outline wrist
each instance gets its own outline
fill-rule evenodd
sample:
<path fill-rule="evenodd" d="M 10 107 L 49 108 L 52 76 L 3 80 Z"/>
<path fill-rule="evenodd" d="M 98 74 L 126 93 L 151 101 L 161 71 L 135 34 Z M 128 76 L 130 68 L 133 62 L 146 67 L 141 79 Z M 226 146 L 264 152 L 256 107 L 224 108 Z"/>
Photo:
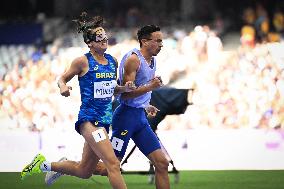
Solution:
<path fill-rule="evenodd" d="M 64 84 L 59 82 L 57 84 L 59 89 L 60 87 L 60 90 L 62 86 L 66 84 Z"/>
<path fill-rule="evenodd" d="M 127 87 L 125 86 L 121 86 L 121 91 L 120 89 L 121 93 L 125 93 L 127 91 Z"/>
<path fill-rule="evenodd" d="M 125 93 L 126 91 L 126 87 L 124 86 L 117 85 L 115 88 L 115 93 L 118 94 Z"/>
<path fill-rule="evenodd" d="M 153 85 L 147 84 L 145 84 L 144 87 L 145 87 L 147 92 L 149 92 L 155 89 L 151 86 Z"/>

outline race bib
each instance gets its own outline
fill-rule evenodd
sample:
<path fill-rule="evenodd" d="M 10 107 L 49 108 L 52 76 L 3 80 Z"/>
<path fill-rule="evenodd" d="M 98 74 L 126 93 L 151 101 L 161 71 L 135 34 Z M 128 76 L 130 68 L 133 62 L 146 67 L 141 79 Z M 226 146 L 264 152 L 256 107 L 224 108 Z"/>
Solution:
<path fill-rule="evenodd" d="M 114 89 L 116 86 L 116 81 L 114 80 L 110 80 L 112 81 L 104 81 L 98 82 L 94 82 L 94 98 L 105 98 L 112 97 L 114 93 Z"/>
<path fill-rule="evenodd" d="M 118 150 L 116 151 L 121 151 L 124 143 L 124 141 L 116 137 L 113 137 L 112 141 L 111 142 L 113 149 Z"/>

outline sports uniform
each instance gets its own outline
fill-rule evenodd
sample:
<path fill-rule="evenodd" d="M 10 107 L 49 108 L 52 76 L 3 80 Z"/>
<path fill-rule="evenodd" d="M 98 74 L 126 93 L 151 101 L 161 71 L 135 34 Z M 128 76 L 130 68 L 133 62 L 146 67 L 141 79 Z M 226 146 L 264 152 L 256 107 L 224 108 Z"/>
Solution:
<path fill-rule="evenodd" d="M 161 148 L 158 138 L 152 130 L 148 122 L 144 108 L 148 106 L 150 102 L 151 96 L 151 91 L 144 94 L 135 98 L 129 99 L 123 99 L 119 97 L 120 104 L 115 111 L 113 116 L 112 129 L 112 135 L 111 142 L 117 157 L 122 159 L 125 154 L 126 149 L 130 139 L 131 138 L 135 143 L 142 153 L 146 156 L 152 152 L 156 150 Z M 128 57 L 135 53 L 139 59 L 140 63 L 137 71 L 135 80 L 134 82 L 137 87 L 142 86 L 148 83 L 155 75 L 156 65 L 156 61 L 154 57 L 152 58 L 151 65 L 148 64 L 141 53 L 138 49 L 133 49 L 124 56 L 120 65 L 119 70 L 119 80 L 122 81 L 124 69 L 124 64 Z"/>
<path fill-rule="evenodd" d="M 82 102 L 78 116 L 78 120 L 75 124 L 75 128 L 78 133 L 81 133 L 79 128 L 82 123 L 89 121 L 95 125 L 100 127 L 104 127 L 108 133 L 112 120 L 112 97 L 114 93 L 114 89 L 117 84 L 116 81 L 116 63 L 112 56 L 105 53 L 104 55 L 108 62 L 108 64 L 106 65 L 99 64 L 93 57 L 90 52 L 84 55 L 88 58 L 89 68 L 87 73 L 81 77 L 78 77 L 80 89 L 81 97 L 81 102 Z"/>

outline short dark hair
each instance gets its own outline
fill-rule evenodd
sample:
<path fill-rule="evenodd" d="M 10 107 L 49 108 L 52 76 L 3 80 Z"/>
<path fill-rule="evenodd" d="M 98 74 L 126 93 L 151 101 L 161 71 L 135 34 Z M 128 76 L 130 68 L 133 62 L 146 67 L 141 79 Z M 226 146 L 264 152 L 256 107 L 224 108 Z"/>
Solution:
<path fill-rule="evenodd" d="M 142 44 L 141 40 L 144 39 L 149 39 L 152 33 L 158 31 L 160 31 L 160 27 L 159 27 L 155 25 L 147 25 L 145 26 L 144 26 L 140 29 L 138 30 L 137 35 L 138 40 L 140 44 L 141 47 L 142 45 Z"/>
<path fill-rule="evenodd" d="M 87 44 L 92 41 L 93 41 L 94 36 L 93 35 L 92 30 L 96 28 L 104 26 L 103 25 L 103 17 L 99 16 L 94 16 L 96 17 L 90 18 L 88 17 L 86 12 L 82 12 L 79 18 L 73 21 L 77 23 L 77 27 L 78 33 L 83 33 L 84 42 Z"/>

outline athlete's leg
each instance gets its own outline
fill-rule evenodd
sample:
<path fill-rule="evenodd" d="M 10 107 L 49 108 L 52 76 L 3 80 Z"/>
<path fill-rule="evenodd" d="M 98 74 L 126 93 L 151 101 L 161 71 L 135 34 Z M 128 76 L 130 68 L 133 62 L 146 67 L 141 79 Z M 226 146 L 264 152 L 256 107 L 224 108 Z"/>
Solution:
<path fill-rule="evenodd" d="M 54 171 L 59 173 L 66 174 L 79 177 L 82 178 L 88 178 L 93 175 L 92 174 L 97 164 L 99 159 L 88 144 L 86 141 L 83 150 L 82 160 L 80 162 L 70 161 L 66 160 L 68 161 L 54 162 L 50 163 L 46 161 L 44 156 L 40 154 L 38 154 L 30 164 L 25 167 L 21 174 L 21 178 L 23 179 L 27 176 L 31 175 L 35 173 L 39 173 L 43 171 Z"/>
<path fill-rule="evenodd" d="M 131 136 L 132 136 L 134 128 L 136 128 L 137 123 L 136 114 L 137 114 L 134 108 L 129 107 L 120 105 L 114 112 L 113 116 L 112 125 L 112 134 L 111 143 L 116 156 L 120 162 L 123 158 L 125 153 Z M 96 168 L 96 169 L 93 174 L 105 175 L 106 169 L 105 165 L 103 163 L 99 163 Z"/>
<path fill-rule="evenodd" d="M 41 167 L 42 163 L 46 161 L 45 157 L 41 154 L 37 154 L 31 162 L 27 165 L 26 165 L 22 171 L 20 176 L 23 181 L 25 178 L 34 174 L 37 174 L 42 172 Z"/>
<path fill-rule="evenodd" d="M 112 146 L 116 155 L 120 161 L 124 157 L 129 141 L 132 136 L 133 133 L 139 124 L 139 120 L 137 118 L 137 112 L 139 113 L 136 108 L 129 107 L 124 105 L 120 105 L 114 112 L 112 122 L 112 136 L 111 140 Z"/>
<path fill-rule="evenodd" d="M 93 173 L 94 175 L 107 176 L 108 176 L 108 173 L 106 167 L 104 163 L 99 161 L 96 167 L 94 172 Z"/>
<path fill-rule="evenodd" d="M 53 184 L 55 182 L 63 175 L 65 174 L 53 171 L 48 171 L 45 176 L 45 183 L 49 186 Z M 59 161 L 59 162 L 66 161 L 67 161 L 67 158 L 66 157 L 62 157 Z"/>
<path fill-rule="evenodd" d="M 161 149 L 158 149 L 151 153 L 147 156 L 151 161 L 154 165 L 155 169 L 155 180 L 156 188 L 159 189 L 169 189 L 170 187 L 168 172 L 168 167 L 169 163 Z"/>
<path fill-rule="evenodd" d="M 103 128 L 98 127 L 94 127 L 90 122 L 86 122 L 80 126 L 80 131 L 83 136 L 93 151 L 104 163 L 107 169 L 108 173 L 108 178 L 110 182 L 110 183 L 114 189 L 125 189 L 126 187 L 125 183 L 120 171 L 120 163 L 118 159 L 117 159 L 115 155 L 107 133 L 105 129 Z M 92 167 L 92 174 L 96 167 Z"/>
<path fill-rule="evenodd" d="M 116 156 L 117 157 L 119 161 L 121 161 L 125 153 L 131 136 L 133 132 L 133 127 L 135 127 L 134 123 L 138 120 L 133 119 L 135 112 L 134 112 L 130 110 L 124 106 L 119 106 L 115 111 L 113 115 L 112 134 L 111 143 Z M 106 167 L 103 163 L 99 163 L 96 168 L 94 172 L 95 176 L 96 175 L 98 174 L 104 176 L 106 175 Z"/>
<path fill-rule="evenodd" d="M 87 142 L 85 142 L 83 150 L 82 158 L 80 162 L 71 161 L 69 160 L 61 162 L 52 162 L 51 165 L 51 170 L 57 172 L 58 172 L 69 175 L 76 176 L 80 178 L 86 179 L 92 176 L 93 171 L 95 168 L 99 160 L 99 159 L 90 146 Z"/>
<path fill-rule="evenodd" d="M 147 125 L 142 129 L 138 132 L 133 135 L 132 139 L 143 154 L 148 157 L 148 158 L 153 164 L 155 168 L 155 180 L 156 188 L 159 189 L 169 189 L 170 187 L 168 172 L 168 167 L 169 163 L 161 149 L 159 141 L 156 135 L 151 128 Z"/>

